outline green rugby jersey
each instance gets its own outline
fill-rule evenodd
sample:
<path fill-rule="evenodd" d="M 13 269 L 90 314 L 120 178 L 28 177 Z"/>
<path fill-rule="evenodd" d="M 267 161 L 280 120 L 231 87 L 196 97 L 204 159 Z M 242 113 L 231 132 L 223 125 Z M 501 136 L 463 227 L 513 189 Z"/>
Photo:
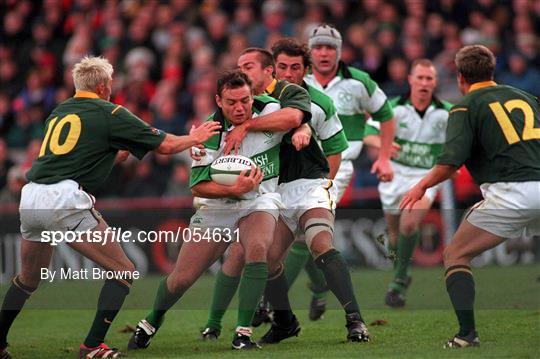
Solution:
<path fill-rule="evenodd" d="M 298 152 L 292 144 L 292 139 L 295 129 L 293 129 L 284 136 L 280 148 L 280 168 L 279 183 L 284 183 L 303 178 L 311 179 L 326 177 L 329 171 L 328 163 L 315 138 L 312 135 L 309 145 Z M 310 121 L 312 116 L 311 109 L 311 100 L 308 91 L 304 88 L 298 85 L 282 80 L 274 80 L 265 91 L 270 95 L 281 102 L 281 108 L 290 107 L 299 109 L 304 112 L 304 123 Z"/>
<path fill-rule="evenodd" d="M 442 165 L 452 165 L 458 167 L 464 163 L 477 183 L 540 181 L 540 105 L 537 98 L 525 92 L 510 86 L 498 85 L 494 82 L 488 81 L 473 84 L 468 94 L 456 105 L 452 109 L 449 116 L 445 148 L 438 161 Z"/>
<path fill-rule="evenodd" d="M 55 108 L 45 122 L 45 134 L 39 155 L 26 175 L 29 181 L 42 184 L 51 184 L 68 179 L 78 182 L 87 192 L 94 192 L 105 181 L 112 169 L 118 150 L 127 150 L 135 156 L 140 159 L 149 151 L 157 148 L 165 138 L 165 133 L 151 127 L 123 107 L 101 99 L 94 92 L 78 91 L 75 96 L 63 102 Z"/>
<path fill-rule="evenodd" d="M 343 152 L 348 148 L 348 143 L 335 107 L 331 98 L 322 92 L 304 82 L 303 87 L 307 89 L 311 100 L 312 119 L 310 125 L 313 130 L 315 135 L 319 141 L 322 151 L 326 157 Z"/>
<path fill-rule="evenodd" d="M 383 122 L 393 119 L 393 114 L 392 109 L 385 95 L 376 82 L 372 80 L 368 73 L 346 65 L 341 60 L 338 65 L 338 69 L 334 78 L 324 87 L 318 82 L 313 73 L 309 73 L 305 78 L 306 82 L 331 97 L 337 110 L 341 122 L 347 139 L 349 143 L 349 148 L 342 154 L 344 160 L 353 160 L 357 158 L 361 151 L 366 121 L 365 112 L 369 113 L 374 121 Z"/>
<path fill-rule="evenodd" d="M 389 103 L 391 104 L 396 122 L 395 142 L 401 146 L 397 158 L 391 158 L 395 174 L 405 174 L 422 176 L 435 165 L 444 145 L 448 118 L 452 104 L 439 99 L 434 94 L 429 106 L 421 113 L 412 105 L 409 94 L 391 99 Z M 365 135 L 380 133 L 377 122 L 368 120 L 365 130 Z"/>
<path fill-rule="evenodd" d="M 277 187 L 280 164 L 280 158 L 279 153 L 280 145 L 284 132 L 276 132 L 263 131 L 259 132 L 248 132 L 241 145 L 238 154 L 251 158 L 255 164 L 259 166 L 263 173 L 263 180 L 259 187 L 251 193 L 244 195 L 242 199 L 247 199 L 252 198 L 258 194 L 277 192 Z M 223 115 L 220 109 L 209 117 L 208 121 L 217 121 L 223 124 L 219 134 L 212 137 L 205 142 L 206 155 L 202 157 L 199 161 L 193 161 L 190 176 L 190 188 L 204 181 L 211 181 L 210 171 L 210 167 L 214 160 L 222 156 L 227 135 L 234 127 Z M 279 110 L 280 106 L 278 101 L 271 97 L 266 95 L 255 96 L 252 108 L 252 117 L 254 118 Z M 202 198 L 197 201 L 198 205 L 206 204 L 221 203 L 219 199 L 210 199 Z"/>

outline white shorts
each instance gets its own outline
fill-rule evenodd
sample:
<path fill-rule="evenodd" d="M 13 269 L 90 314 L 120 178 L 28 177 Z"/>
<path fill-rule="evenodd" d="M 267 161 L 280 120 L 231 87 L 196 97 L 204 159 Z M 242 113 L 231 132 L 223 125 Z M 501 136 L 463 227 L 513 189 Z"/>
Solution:
<path fill-rule="evenodd" d="M 336 196 L 337 194 L 337 201 L 338 203 L 341 199 L 353 176 L 354 170 L 353 164 L 351 160 L 342 160 L 340 166 L 336 175 L 333 181 L 337 189 Z"/>
<path fill-rule="evenodd" d="M 422 179 L 422 176 L 407 176 L 402 174 L 394 173 L 394 177 L 392 181 L 388 182 L 379 182 L 378 189 L 383 210 L 386 214 L 399 215 L 400 213 L 399 205 L 405 194 Z M 429 188 L 424 195 L 433 203 L 440 185 Z"/>
<path fill-rule="evenodd" d="M 239 220 L 255 212 L 266 212 L 272 215 L 277 221 L 280 211 L 283 207 L 279 193 L 265 193 L 253 199 L 243 200 L 222 199 L 213 201 L 212 205 L 202 205 L 191 218 L 190 223 L 190 228 L 200 228 L 204 229 L 211 228 L 228 228 L 233 230 L 237 228 Z"/>
<path fill-rule="evenodd" d="M 483 184 L 480 186 L 484 199 L 476 204 L 469 212 L 466 217 L 467 221 L 475 226 L 498 236 L 505 238 L 516 238 L 521 237 L 524 233 L 530 236 L 540 234 L 540 181 L 532 181 L 530 182 L 503 182 L 488 184 Z"/>
<path fill-rule="evenodd" d="M 281 195 L 282 201 L 285 208 L 280 214 L 285 223 L 293 234 L 297 234 L 299 221 L 302 215 L 307 211 L 314 208 L 324 208 L 330 210 L 333 214 L 336 207 L 337 189 L 332 180 L 326 179 L 299 179 L 294 181 L 280 184 L 278 190 Z"/>
<path fill-rule="evenodd" d="M 64 180 L 54 184 L 39 184 L 31 182 L 25 185 L 22 190 L 20 206 L 19 210 L 21 223 L 20 229 L 23 238 L 30 241 L 38 242 L 42 242 L 42 231 L 85 231 L 93 229 L 98 225 L 100 215 L 93 209 L 94 201 L 94 197 L 82 190 L 77 182 L 70 180 Z"/>

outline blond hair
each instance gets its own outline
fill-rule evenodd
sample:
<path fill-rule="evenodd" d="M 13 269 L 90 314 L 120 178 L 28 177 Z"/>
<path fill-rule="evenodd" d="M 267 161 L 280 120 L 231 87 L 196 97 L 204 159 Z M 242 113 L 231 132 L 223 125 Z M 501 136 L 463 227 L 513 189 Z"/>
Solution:
<path fill-rule="evenodd" d="M 106 85 L 111 78 L 112 80 L 113 68 L 106 58 L 100 57 L 94 57 L 86 56 L 78 63 L 74 65 L 72 73 L 74 84 L 76 90 L 95 91 L 98 85 L 102 83 Z"/>

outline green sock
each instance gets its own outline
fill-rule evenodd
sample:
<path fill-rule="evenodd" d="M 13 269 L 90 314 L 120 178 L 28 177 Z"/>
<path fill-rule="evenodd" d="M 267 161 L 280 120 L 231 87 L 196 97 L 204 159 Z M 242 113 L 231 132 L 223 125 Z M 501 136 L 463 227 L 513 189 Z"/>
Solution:
<path fill-rule="evenodd" d="M 315 264 L 311 256 L 307 260 L 306 266 L 305 264 L 305 269 L 310 279 L 310 288 L 313 294 L 313 297 L 317 299 L 323 299 L 327 297 L 328 289 L 327 285 L 326 280 L 323 273 Z"/>
<path fill-rule="evenodd" d="M 348 266 L 345 260 L 338 250 L 331 249 L 318 257 L 315 261 L 319 268 L 323 271 L 327 284 L 329 288 L 339 301 L 347 314 L 354 313 L 359 313 L 359 307 L 354 292 Z"/>
<path fill-rule="evenodd" d="M 390 240 L 389 240 L 387 244 L 387 251 L 388 255 L 392 261 L 394 271 L 396 270 L 397 266 L 397 245 L 393 245 Z"/>
<path fill-rule="evenodd" d="M 184 292 L 176 293 L 172 293 L 168 291 L 167 284 L 167 277 L 164 277 L 160 282 L 158 288 L 155 299 L 153 308 L 146 318 L 147 321 L 157 330 L 161 325 L 164 319 L 166 312 L 180 299 Z"/>
<path fill-rule="evenodd" d="M 266 263 L 262 262 L 255 262 L 253 263 L 247 263 L 240 281 L 239 290 L 239 302 L 237 326 L 246 327 L 250 327 L 255 312 L 259 301 L 264 292 L 268 275 L 268 268 Z"/>
<path fill-rule="evenodd" d="M 127 285 L 117 280 L 107 279 L 104 284 L 100 293 L 98 301 L 98 308 L 93 323 L 87 336 L 84 342 L 84 345 L 90 348 L 96 347 L 102 343 L 109 328 L 124 302 L 125 298 L 129 293 L 130 289 Z"/>
<path fill-rule="evenodd" d="M 475 286 L 474 281 L 470 267 L 463 265 L 450 266 L 446 271 L 446 286 L 460 326 L 459 336 L 465 336 L 475 329 L 474 308 L 473 310 L 475 295 Z"/>
<path fill-rule="evenodd" d="M 212 328 L 221 330 L 222 328 L 221 321 L 238 287 L 240 281 L 240 277 L 234 277 L 226 275 L 221 269 L 216 276 L 211 306 L 208 319 L 205 328 Z"/>
<path fill-rule="evenodd" d="M 409 268 L 412 261 L 412 256 L 415 248 L 418 242 L 420 237 L 420 233 L 418 231 L 410 236 L 405 236 L 400 234 L 398 238 L 397 253 L 397 264 L 395 270 L 395 274 L 394 281 L 390 284 L 390 288 L 398 291 L 404 293 L 406 289 L 406 285 L 405 285 Z"/>
<path fill-rule="evenodd" d="M 290 288 L 297 278 L 300 272 L 305 265 L 307 260 L 311 257 L 309 250 L 304 242 L 295 242 L 292 246 L 287 256 L 285 263 L 285 275 L 289 288 Z"/>

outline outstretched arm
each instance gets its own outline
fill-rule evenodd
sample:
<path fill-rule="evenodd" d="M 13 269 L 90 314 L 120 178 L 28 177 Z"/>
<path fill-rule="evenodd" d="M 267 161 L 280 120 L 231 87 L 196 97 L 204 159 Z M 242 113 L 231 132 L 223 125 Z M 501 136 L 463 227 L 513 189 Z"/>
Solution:
<path fill-rule="evenodd" d="M 221 127 L 220 122 L 208 121 L 196 128 L 192 127 L 189 135 L 183 136 L 178 136 L 167 133 L 165 138 L 156 151 L 161 154 L 175 154 L 193 146 L 195 146 L 204 142 L 211 137 L 219 133 L 218 131 Z"/>
<path fill-rule="evenodd" d="M 432 168 L 430 172 L 425 176 L 414 186 L 413 186 L 403 198 L 400 204 L 400 209 L 407 209 L 411 210 L 416 202 L 420 200 L 424 195 L 427 189 L 428 189 L 452 177 L 452 176 L 459 168 L 451 165 L 437 165 Z"/>

